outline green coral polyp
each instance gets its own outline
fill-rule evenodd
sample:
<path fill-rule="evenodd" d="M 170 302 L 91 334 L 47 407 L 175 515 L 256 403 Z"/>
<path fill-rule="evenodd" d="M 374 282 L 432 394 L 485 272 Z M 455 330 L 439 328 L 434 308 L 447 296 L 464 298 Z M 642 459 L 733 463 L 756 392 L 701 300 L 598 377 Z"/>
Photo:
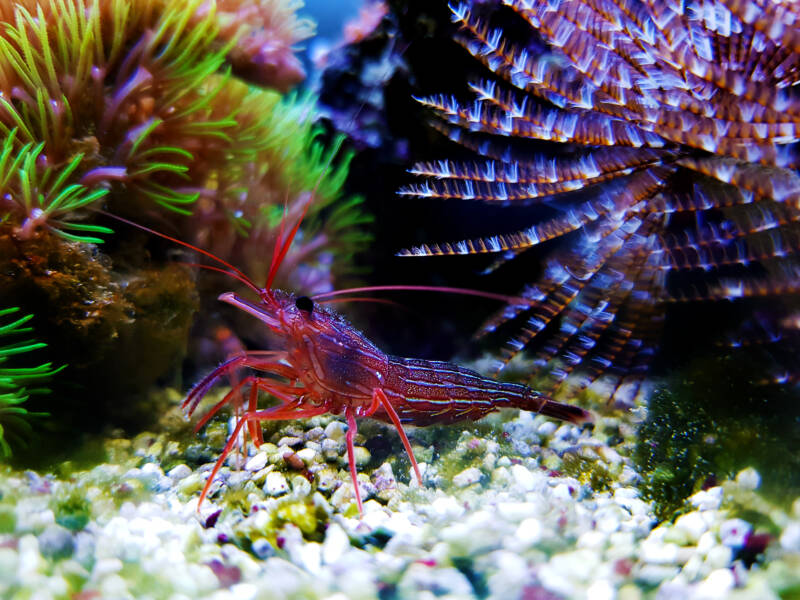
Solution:
<path fill-rule="evenodd" d="M 97 216 L 86 209 L 107 201 L 111 210 L 135 218 L 145 207 L 142 200 L 181 215 L 201 212 L 199 221 L 188 224 L 183 237 L 204 243 L 204 226 L 229 220 L 234 233 L 252 238 L 244 251 L 244 268 L 252 256 L 262 256 L 275 228 L 261 207 L 305 204 L 303 193 L 314 189 L 315 199 L 301 233 L 310 244 L 346 260 L 369 239 L 358 227 L 370 220 L 361 213 L 357 197 L 334 206 L 330 204 L 340 196 L 351 155 L 339 154 L 335 168 L 330 165 L 340 141 L 328 152 L 318 142 L 313 101 L 291 97 L 282 102 L 279 93 L 249 86 L 231 74 L 253 70 L 241 61 L 255 50 L 254 43 L 264 37 L 262 45 L 291 55 L 291 44 L 310 34 L 309 22 L 293 17 L 298 3 L 265 2 L 257 3 L 194 0 L 171 2 L 164 0 L 22 0 L 0 7 L 0 136 L 5 157 L 0 192 L 8 194 L 3 222 L 12 226 L 18 239 L 27 239 L 46 230 L 72 241 L 99 243 L 110 229 L 96 224 Z M 283 89 L 298 73 L 287 56 L 274 56 L 277 80 L 264 79 L 270 68 L 259 54 L 256 82 Z M 211 249 L 227 259 L 236 259 L 224 247 Z M 314 217 L 325 210 L 324 224 Z"/>
<path fill-rule="evenodd" d="M 53 368 L 51 362 L 32 367 L 16 367 L 6 366 L 14 357 L 46 347 L 45 343 L 18 337 L 33 330 L 25 326 L 34 316 L 26 315 L 12 320 L 3 324 L 6 318 L 19 312 L 19 307 L 0 309 L 0 455 L 6 458 L 11 455 L 11 447 L 6 438 L 20 444 L 24 443 L 24 439 L 32 431 L 27 419 L 41 413 L 30 413 L 21 405 L 33 394 L 48 393 L 49 389 L 39 386 L 48 378 L 65 367 Z M 25 386 L 33 383 L 37 386 L 29 389 Z"/>
<path fill-rule="evenodd" d="M 67 184 L 84 156 L 78 153 L 66 166 L 59 169 L 49 166 L 42 170 L 37 166 L 47 160 L 42 154 L 44 141 L 35 146 L 31 143 L 25 144 L 18 152 L 14 152 L 16 130 L 12 130 L 5 142 L 0 153 L 0 197 L 4 198 L 9 214 L 16 214 L 20 223 L 14 230 L 15 238 L 22 240 L 30 239 L 42 229 L 47 229 L 68 240 L 80 242 L 102 243 L 103 239 L 94 236 L 71 233 L 67 230 L 97 234 L 112 233 L 111 229 L 99 225 L 66 221 L 65 217 L 100 200 L 108 193 L 107 189 L 90 190 L 79 183 Z"/>
<path fill-rule="evenodd" d="M 238 125 L 231 131 L 230 154 L 225 162 L 207 165 L 202 186 L 207 190 L 196 206 L 191 229 L 196 243 L 235 264 L 257 280 L 266 276 L 270 257 L 268 250 L 273 247 L 283 219 L 297 220 L 312 192 L 313 199 L 294 244 L 287 256 L 279 277 L 295 273 L 301 260 L 304 268 L 317 269 L 325 283 L 306 292 L 330 290 L 330 261 L 325 262 L 324 253 L 337 257 L 334 266 L 340 272 L 352 268 L 350 258 L 372 238 L 362 230 L 372 218 L 361 211 L 362 199 L 358 197 L 342 198 L 342 191 L 353 153 L 342 149 L 344 138 L 339 136 L 327 147 L 319 141 L 322 131 L 314 124 L 315 106 L 312 97 L 291 95 L 285 98 L 272 91 L 251 88 L 232 79 L 218 99 L 228 105 L 238 107 L 235 115 Z M 220 227 L 231 228 L 238 236 L 219 236 Z M 275 287 L 296 287 L 292 281 L 280 280 Z"/>
<path fill-rule="evenodd" d="M 196 155 L 185 148 L 201 148 L 220 138 L 229 139 L 225 131 L 236 125 L 230 114 L 237 109 L 212 104 L 224 81 L 210 91 L 206 82 L 221 69 L 236 39 L 221 40 L 213 6 L 204 10 L 201 0 L 178 3 L 143 0 L 137 2 L 64 0 L 41 0 L 15 3 L 0 13 L 0 21 L 6 21 L 0 36 L 0 132 L 14 152 L 13 166 L 23 168 L 19 176 L 33 179 L 42 162 L 62 165 L 55 177 L 63 184 L 72 176 L 88 175 L 89 187 L 65 186 L 56 205 L 63 214 L 104 197 L 110 182 L 122 182 L 142 196 L 170 210 L 186 214 L 199 195 L 187 174 Z M 64 233 L 64 229 L 94 233 L 109 232 L 100 226 L 60 222 L 56 230 L 69 240 L 98 242 L 100 238 Z M 34 206 L 25 217 L 31 227 L 44 220 L 48 211 Z M 99 147 L 93 156 L 84 158 L 75 148 L 92 139 Z M 36 160 L 43 148 L 48 160 Z"/>

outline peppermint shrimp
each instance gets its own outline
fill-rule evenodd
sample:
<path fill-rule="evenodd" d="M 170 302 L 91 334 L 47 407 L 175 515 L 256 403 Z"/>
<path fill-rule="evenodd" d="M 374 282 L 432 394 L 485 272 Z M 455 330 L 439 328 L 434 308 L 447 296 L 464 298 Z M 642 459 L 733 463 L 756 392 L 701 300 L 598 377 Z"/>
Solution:
<path fill-rule="evenodd" d="M 307 418 L 328 413 L 344 416 L 347 424 L 346 443 L 348 464 L 359 514 L 364 512 L 357 480 L 354 445 L 358 418 L 371 417 L 394 425 L 411 463 L 417 481 L 422 485 L 422 475 L 402 424 L 419 426 L 479 419 L 500 408 L 518 408 L 577 424 L 591 420 L 591 414 L 581 408 L 557 402 L 525 385 L 497 381 L 452 363 L 387 355 L 326 304 L 332 300 L 321 300 L 338 294 L 391 289 L 420 289 L 476 295 L 509 301 L 524 300 L 475 290 L 421 286 L 378 286 L 339 291 L 307 297 L 272 288 L 276 273 L 299 227 L 300 221 L 284 236 L 282 231 L 276 243 L 265 287 L 260 288 L 240 270 L 208 251 L 115 216 L 132 225 L 200 253 L 221 265 L 204 267 L 228 274 L 248 287 L 258 299 L 253 302 L 231 291 L 220 294 L 219 299 L 255 317 L 273 333 L 277 341 L 276 350 L 244 350 L 229 358 L 199 381 L 188 394 L 182 405 L 190 418 L 208 391 L 224 376 L 248 369 L 250 373 L 241 379 L 230 377 L 235 382 L 231 390 L 201 418 L 194 430 L 200 430 L 223 406 L 231 404 L 240 409 L 245 389 L 249 392 L 247 408 L 238 418 L 234 429 L 207 479 L 198 502 L 198 510 L 207 496 L 212 483 L 246 424 L 248 434 L 258 447 L 263 441 L 259 423 L 263 421 Z M 278 399 L 279 405 L 258 409 L 258 392 L 265 392 Z"/>

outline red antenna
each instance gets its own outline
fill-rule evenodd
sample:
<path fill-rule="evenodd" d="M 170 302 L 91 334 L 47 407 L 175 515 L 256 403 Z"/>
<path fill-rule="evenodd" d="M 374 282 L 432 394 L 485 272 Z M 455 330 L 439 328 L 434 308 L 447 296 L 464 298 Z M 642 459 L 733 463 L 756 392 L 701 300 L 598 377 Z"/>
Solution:
<path fill-rule="evenodd" d="M 345 138 L 342 136 L 335 141 L 323 168 L 307 201 L 306 201 L 300 216 L 295 224 L 287 236 L 283 241 L 284 224 L 287 214 L 286 203 L 284 203 L 284 215 L 281 221 L 279 233 L 273 253 L 269 274 L 264 288 L 268 290 L 271 288 L 278 270 L 290 248 L 293 241 L 304 219 L 320 185 L 323 178 L 327 173 L 334 158 L 339 153 Z"/>
<path fill-rule="evenodd" d="M 536 301 L 528 298 L 516 296 L 512 296 L 467 288 L 440 286 L 414 285 L 379 285 L 373 286 L 360 287 L 324 292 L 311 297 L 315 300 L 351 293 L 355 293 L 379 291 L 425 291 L 466 295 L 488 298 L 511 304 L 535 305 Z"/>
<path fill-rule="evenodd" d="M 197 252 L 209 258 L 226 267 L 226 269 L 204 265 L 195 265 L 200 267 L 228 274 L 243 283 L 261 297 L 264 290 L 260 288 L 248 277 L 240 270 L 231 264 L 210 252 L 184 241 L 160 232 L 112 213 L 101 210 L 97 210 L 97 212 L 158 237 L 169 241 Z"/>

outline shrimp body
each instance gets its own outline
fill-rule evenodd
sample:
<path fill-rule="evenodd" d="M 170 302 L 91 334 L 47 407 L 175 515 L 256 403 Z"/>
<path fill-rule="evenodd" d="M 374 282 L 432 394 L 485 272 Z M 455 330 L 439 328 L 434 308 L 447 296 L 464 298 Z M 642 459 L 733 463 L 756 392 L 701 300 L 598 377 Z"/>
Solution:
<path fill-rule="evenodd" d="M 249 384 L 250 402 L 210 475 L 200 498 L 201 504 L 216 474 L 245 423 L 256 444 L 261 443 L 259 421 L 308 417 L 326 413 L 343 414 L 349 424 L 346 438 L 349 464 L 359 512 L 363 509 L 356 477 L 353 440 L 356 430 L 356 417 L 370 417 L 392 423 L 396 427 L 420 484 L 421 475 L 402 424 L 426 425 L 479 419 L 500 408 L 519 408 L 576 423 L 590 420 L 590 414 L 581 408 L 556 402 L 525 385 L 499 382 L 471 370 L 446 362 L 388 356 L 334 311 L 309 299 L 278 290 L 262 290 L 260 302 L 254 303 L 230 292 L 221 295 L 219 299 L 249 313 L 267 325 L 278 338 L 279 350 L 244 352 L 224 363 L 195 386 L 183 403 L 190 414 L 217 379 L 232 369 L 246 367 L 261 374 L 246 377 L 201 420 L 198 429 L 224 404 L 237 402 L 238 394 Z M 281 401 L 280 405 L 262 411 L 257 408 L 258 389 L 268 392 Z"/>
<path fill-rule="evenodd" d="M 578 407 L 556 402 L 525 385 L 499 382 L 471 370 L 446 362 L 388 356 L 332 309 L 307 297 L 273 289 L 272 284 L 310 203 L 310 198 L 294 227 L 282 227 L 274 248 L 272 262 L 265 286 L 261 288 L 236 267 L 201 248 L 114 215 L 115 219 L 202 254 L 224 267 L 205 267 L 227 274 L 249 288 L 259 298 L 255 303 L 232 292 L 221 293 L 219 299 L 255 317 L 271 331 L 275 340 L 275 350 L 238 350 L 195 385 L 182 404 L 190 417 L 202 399 L 221 377 L 228 376 L 233 388 L 199 420 L 196 426 L 198 431 L 225 405 L 233 405 L 238 418 L 234 430 L 212 470 L 200 495 L 198 510 L 207 495 L 214 478 L 245 427 L 257 446 L 263 442 L 260 421 L 307 418 L 328 413 L 343 414 L 348 425 L 346 440 L 349 467 L 359 512 L 363 509 L 357 481 L 354 446 L 357 418 L 371 417 L 392 423 L 398 432 L 419 483 L 423 479 L 402 424 L 424 425 L 479 419 L 491 412 L 505 407 L 518 408 L 575 423 L 591 420 L 591 414 Z M 353 288 L 350 292 L 372 289 L 422 289 L 480 295 L 502 300 L 510 299 L 501 295 L 454 288 L 415 286 L 380 286 L 375 288 Z M 258 409 L 259 392 L 265 392 L 278 400 L 279 404 L 265 409 Z M 246 407 L 242 413 L 244 391 L 248 392 Z M 342 290 L 320 296 L 339 295 Z"/>

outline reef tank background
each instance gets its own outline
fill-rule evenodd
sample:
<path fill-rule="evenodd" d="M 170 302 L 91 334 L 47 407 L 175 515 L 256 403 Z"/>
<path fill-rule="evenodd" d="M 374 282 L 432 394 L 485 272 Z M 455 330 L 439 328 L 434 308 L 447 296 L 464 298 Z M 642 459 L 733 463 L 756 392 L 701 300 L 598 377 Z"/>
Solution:
<path fill-rule="evenodd" d="M 11 598 L 800 598 L 800 408 L 797 390 L 797 92 L 800 14 L 793 2 L 524 1 L 337 3 L 338 21 L 291 0 L 25 0 L 0 4 L 0 596 Z M 526 412 L 498 412 L 480 421 L 405 428 L 424 477 L 420 487 L 393 427 L 360 419 L 355 450 L 364 515 L 357 511 L 348 469 L 344 418 L 328 416 L 263 424 L 265 444 L 230 454 L 198 510 L 198 497 L 233 427 L 235 415 L 224 410 L 197 433 L 179 406 L 191 384 L 243 348 L 272 348 L 275 343 L 246 316 L 222 306 L 217 295 L 240 286 L 228 276 L 196 266 L 204 257 L 114 218 L 119 216 L 213 252 L 262 284 L 283 222 L 296 223 L 313 192 L 313 200 L 274 285 L 308 295 L 362 285 L 446 285 L 506 295 L 510 301 L 430 293 L 373 292 L 376 301 L 334 304 L 381 349 L 392 354 L 455 362 L 506 380 L 525 382 L 592 411 L 595 423 L 580 428 Z M 231 389 L 227 382 L 207 395 L 201 413 Z"/>

